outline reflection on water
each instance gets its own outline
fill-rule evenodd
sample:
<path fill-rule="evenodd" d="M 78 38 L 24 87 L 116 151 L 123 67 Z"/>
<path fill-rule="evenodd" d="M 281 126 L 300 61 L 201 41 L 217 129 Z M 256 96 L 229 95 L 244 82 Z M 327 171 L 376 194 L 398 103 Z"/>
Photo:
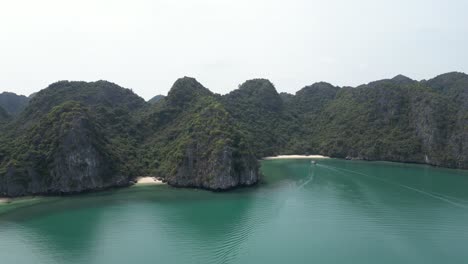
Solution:
<path fill-rule="evenodd" d="M 65 198 L 46 198 L 39 203 L 25 203 L 0 207 L 0 258 L 3 263 L 263 263 L 439 263 L 465 263 L 468 253 L 465 248 L 468 241 L 468 173 L 464 171 L 433 168 L 426 166 L 379 162 L 330 160 L 320 160 L 316 166 L 305 160 L 276 160 L 264 161 L 262 167 L 265 178 L 261 186 L 224 193 L 213 193 L 199 190 L 175 189 L 165 186 L 146 186 Z"/>

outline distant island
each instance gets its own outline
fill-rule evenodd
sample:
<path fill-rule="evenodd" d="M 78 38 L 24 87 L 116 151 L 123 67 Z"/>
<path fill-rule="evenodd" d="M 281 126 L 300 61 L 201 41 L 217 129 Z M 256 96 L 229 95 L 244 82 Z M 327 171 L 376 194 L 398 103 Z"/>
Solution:
<path fill-rule="evenodd" d="M 452 168 L 468 169 L 468 74 L 454 72 L 444 74 L 429 80 L 416 81 L 401 75 L 355 87 L 339 87 L 323 82 L 304 87 L 295 94 L 278 93 L 272 83 L 265 79 L 248 80 L 226 96 L 212 93 L 193 78 L 185 77 L 176 81 L 167 96 L 158 95 L 148 102 L 129 90 L 107 81 L 87 82 L 60 81 L 28 97 L 7 93 L 0 94 L 0 196 L 11 197 L 30 195 L 61 195 L 131 185 L 141 174 L 161 178 L 170 185 L 178 187 L 192 187 L 218 191 L 256 184 L 259 179 L 259 159 L 267 156 L 316 154 L 338 158 L 419 163 Z"/>

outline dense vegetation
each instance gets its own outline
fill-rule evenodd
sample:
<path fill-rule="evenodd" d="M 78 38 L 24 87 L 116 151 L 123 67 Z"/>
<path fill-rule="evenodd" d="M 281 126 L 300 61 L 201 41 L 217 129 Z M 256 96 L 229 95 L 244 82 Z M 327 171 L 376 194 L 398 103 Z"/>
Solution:
<path fill-rule="evenodd" d="M 0 108 L 3 108 L 8 114 L 13 116 L 19 114 L 26 106 L 29 100 L 29 98 L 25 96 L 19 95 L 9 92 L 4 92 L 0 94 Z"/>
<path fill-rule="evenodd" d="M 5 123 L 6 123 L 10 120 L 10 116 L 1 106 L 0 108 L 0 126 L 4 124 Z"/>
<path fill-rule="evenodd" d="M 252 80 L 245 83 L 238 89 L 223 97 L 226 106 L 238 120 L 239 125 L 253 140 L 252 144 L 258 157 L 275 154 L 307 154 L 318 153 L 334 157 L 423 163 L 456 168 L 468 168 L 468 75 L 461 73 L 448 73 L 427 81 L 418 82 L 401 75 L 392 79 L 377 81 L 354 88 L 348 87 L 339 88 L 326 83 L 317 83 L 303 88 L 294 95 L 286 94 L 277 94 L 271 83 L 266 80 Z"/>
<path fill-rule="evenodd" d="M 162 95 L 157 95 L 155 96 L 148 101 L 148 103 L 155 104 L 162 100 L 162 99 L 166 97 Z"/>
<path fill-rule="evenodd" d="M 108 82 L 58 82 L 39 92 L 27 102 L 27 108 L 15 99 L 5 103 L 12 109 L 24 109 L 20 113 L 0 110 L 0 192 L 4 195 L 21 195 L 31 193 L 68 193 L 128 184 L 138 175 L 151 175 L 165 178 L 172 185 L 204 188 L 217 190 L 256 183 L 258 176 L 258 165 L 256 158 L 279 154 L 322 154 L 335 157 L 423 163 L 454 168 L 468 168 L 468 75 L 461 73 L 447 73 L 430 80 L 418 82 L 400 75 L 392 79 L 378 81 L 357 87 L 337 87 L 324 82 L 305 87 L 295 94 L 278 93 L 272 83 L 264 79 L 249 80 L 230 93 L 222 96 L 214 94 L 192 78 L 182 78 L 176 81 L 167 97 L 157 96 L 147 103 L 131 91 Z"/>
<path fill-rule="evenodd" d="M 258 158 L 274 155 L 285 147 L 289 136 L 287 132 L 290 124 L 283 101 L 270 81 L 263 79 L 255 79 L 244 82 L 237 90 L 235 90 L 221 98 L 227 109 L 236 120 L 238 125 L 246 135 L 249 143 L 255 151 Z"/>
<path fill-rule="evenodd" d="M 0 141 L 0 187 L 7 188 L 2 191 L 12 196 L 30 193 L 64 193 L 116 185 L 123 185 L 129 178 L 138 174 L 137 165 L 133 162 L 136 158 L 136 137 L 133 112 L 143 107 L 146 102 L 131 91 L 105 81 L 91 83 L 62 81 L 53 84 L 36 94 L 19 116 L 6 126 Z"/>
<path fill-rule="evenodd" d="M 143 113 L 140 128 L 146 132 L 144 136 L 145 140 L 141 149 L 143 165 L 149 175 L 158 175 L 165 178 L 169 183 L 175 186 L 192 186 L 211 189 L 225 189 L 241 185 L 249 185 L 255 183 L 258 168 L 257 162 L 249 145 L 234 121 L 221 102 L 219 98 L 192 78 L 185 77 L 176 82 L 166 98 Z M 251 172 L 255 175 L 255 179 L 249 179 Z"/>

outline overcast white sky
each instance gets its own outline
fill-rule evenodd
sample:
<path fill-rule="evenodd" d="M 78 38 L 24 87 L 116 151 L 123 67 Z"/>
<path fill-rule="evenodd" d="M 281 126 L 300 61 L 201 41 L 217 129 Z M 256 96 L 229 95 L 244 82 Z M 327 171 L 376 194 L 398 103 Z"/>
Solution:
<path fill-rule="evenodd" d="M 402 73 L 415 79 L 427 79 L 444 72 L 455 71 L 468 72 L 468 0 L 284 0 L 40 0 L 0 0 L 0 91 L 10 91 L 27 95 L 59 80 L 109 80 L 132 90 L 146 99 L 158 94 L 166 94 L 175 80 L 183 76 L 192 76 L 214 92 L 225 93 L 236 88 L 238 84 L 248 79 L 261 77 L 270 79 L 280 91 L 295 92 L 304 86 L 319 81 L 327 81 L 337 85 L 356 85 Z"/>

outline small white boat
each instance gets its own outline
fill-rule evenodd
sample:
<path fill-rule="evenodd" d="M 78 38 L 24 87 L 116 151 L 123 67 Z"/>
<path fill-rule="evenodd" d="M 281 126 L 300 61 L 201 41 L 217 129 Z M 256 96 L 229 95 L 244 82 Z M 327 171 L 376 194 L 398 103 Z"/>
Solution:
<path fill-rule="evenodd" d="M 313 160 L 312 159 L 311 164 L 316 165 L 317 163 L 317 162 Z"/>

